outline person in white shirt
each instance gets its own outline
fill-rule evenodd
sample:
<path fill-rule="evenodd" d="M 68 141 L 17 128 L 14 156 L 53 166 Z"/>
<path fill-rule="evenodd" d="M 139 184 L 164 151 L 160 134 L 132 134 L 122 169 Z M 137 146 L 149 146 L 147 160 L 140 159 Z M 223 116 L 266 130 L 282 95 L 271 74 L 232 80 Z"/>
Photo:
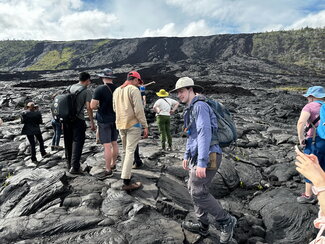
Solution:
<path fill-rule="evenodd" d="M 160 90 L 160 91 L 156 93 L 158 97 L 160 97 L 155 103 L 152 109 L 156 112 L 156 116 L 157 122 L 159 129 L 162 148 L 164 150 L 166 150 L 165 143 L 166 145 L 166 138 L 168 145 L 167 150 L 170 151 L 172 150 L 172 138 L 170 130 L 170 115 L 174 113 L 177 109 L 180 103 L 173 99 L 168 97 L 169 95 L 170 94 L 163 89 Z"/>

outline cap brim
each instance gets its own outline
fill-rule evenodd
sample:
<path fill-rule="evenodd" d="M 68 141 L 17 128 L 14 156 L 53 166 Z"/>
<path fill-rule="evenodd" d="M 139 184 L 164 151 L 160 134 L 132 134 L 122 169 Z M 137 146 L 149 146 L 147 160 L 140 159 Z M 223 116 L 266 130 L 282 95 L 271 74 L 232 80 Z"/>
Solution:
<path fill-rule="evenodd" d="M 169 94 L 165 95 L 162 95 L 158 93 L 155 94 L 159 97 L 165 97 L 169 96 Z"/>
<path fill-rule="evenodd" d="M 307 97 L 312 96 L 316 98 L 324 98 L 325 96 L 325 94 L 317 95 L 313 94 L 315 95 L 311 94 L 305 94 L 302 96 Z"/>
<path fill-rule="evenodd" d="M 115 76 L 108 76 L 104 74 L 99 74 L 96 76 L 103 78 L 110 78 L 113 79 L 118 77 Z"/>
<path fill-rule="evenodd" d="M 201 86 L 197 85 L 189 85 L 191 86 L 186 86 L 171 90 L 171 91 L 168 92 L 173 93 L 182 88 L 186 88 L 191 87 L 195 88 L 196 92 L 202 93 L 201 92 L 205 89 Z"/>

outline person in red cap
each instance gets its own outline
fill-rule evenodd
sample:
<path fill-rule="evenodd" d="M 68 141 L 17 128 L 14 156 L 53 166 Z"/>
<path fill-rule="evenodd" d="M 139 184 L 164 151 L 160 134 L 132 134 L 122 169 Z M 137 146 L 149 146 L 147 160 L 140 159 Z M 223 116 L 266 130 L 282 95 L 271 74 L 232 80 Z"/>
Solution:
<path fill-rule="evenodd" d="M 116 114 L 116 126 L 121 137 L 124 153 L 124 158 L 122 166 L 122 172 L 121 177 L 123 180 L 122 190 L 128 191 L 137 189 L 141 187 L 141 182 L 136 182 L 131 184 L 131 173 L 134 157 L 134 153 L 137 145 L 141 137 L 141 127 L 144 128 L 143 138 L 148 138 L 148 126 L 145 115 L 140 92 L 138 88 L 138 85 L 143 83 L 140 74 L 136 71 L 130 71 L 127 76 L 127 80 L 113 92 L 113 108 Z"/>

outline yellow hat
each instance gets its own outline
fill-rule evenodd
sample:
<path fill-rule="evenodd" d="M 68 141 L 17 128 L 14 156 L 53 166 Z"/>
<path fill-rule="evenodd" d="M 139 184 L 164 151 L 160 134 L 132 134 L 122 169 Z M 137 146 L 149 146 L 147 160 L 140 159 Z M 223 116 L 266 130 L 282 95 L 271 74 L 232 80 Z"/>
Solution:
<path fill-rule="evenodd" d="M 161 90 L 155 94 L 157 94 L 157 96 L 162 97 L 166 97 L 170 94 L 163 89 L 159 89 Z"/>

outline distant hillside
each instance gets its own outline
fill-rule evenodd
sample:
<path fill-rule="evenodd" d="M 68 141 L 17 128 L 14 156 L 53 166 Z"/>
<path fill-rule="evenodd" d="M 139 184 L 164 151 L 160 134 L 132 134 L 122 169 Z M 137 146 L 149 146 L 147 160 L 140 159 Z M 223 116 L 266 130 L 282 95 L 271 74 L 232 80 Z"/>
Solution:
<path fill-rule="evenodd" d="M 0 41 L 0 70 L 4 71 L 25 70 L 29 71 L 44 70 L 53 70 L 83 68 L 92 68 L 110 65 L 115 66 L 126 64 L 134 64 L 150 62 L 170 62 L 187 61 L 194 63 L 198 61 L 208 62 L 222 61 L 234 57 L 249 57 L 281 65 L 296 65 L 319 74 L 324 73 L 325 55 L 324 50 L 325 28 L 319 29 L 306 28 L 298 31 L 283 31 L 253 34 L 219 35 L 200 37 L 188 37 L 184 38 L 166 37 L 123 39 L 105 39 L 62 42 L 46 41 Z"/>

